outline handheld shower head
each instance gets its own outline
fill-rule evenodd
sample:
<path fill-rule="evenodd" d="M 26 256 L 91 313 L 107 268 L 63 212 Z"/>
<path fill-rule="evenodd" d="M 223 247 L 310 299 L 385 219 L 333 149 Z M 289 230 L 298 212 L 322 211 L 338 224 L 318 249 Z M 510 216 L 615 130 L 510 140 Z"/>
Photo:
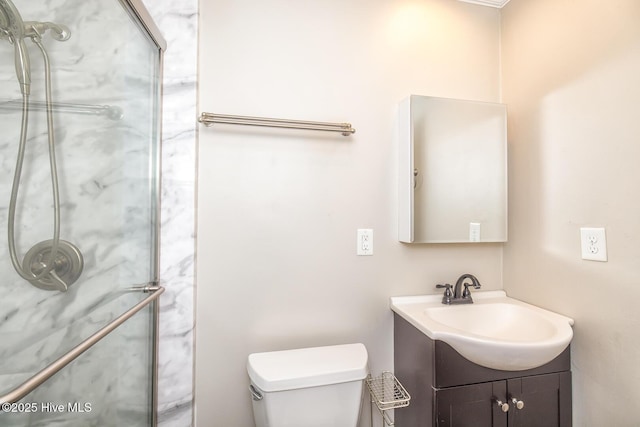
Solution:
<path fill-rule="evenodd" d="M 31 77 L 30 68 L 30 61 L 28 51 L 23 38 L 14 40 L 15 58 L 15 67 L 17 78 L 19 82 L 21 91 L 25 96 L 30 94 Z"/>
<path fill-rule="evenodd" d="M 18 38 L 24 38 L 24 23 L 19 12 L 13 3 L 9 0 L 0 0 L 0 26 L 12 36 Z"/>
<path fill-rule="evenodd" d="M 0 34 L 8 38 L 10 42 L 14 45 L 15 55 L 15 66 L 17 78 L 19 82 L 22 94 L 29 95 L 30 91 L 31 78 L 30 71 L 30 61 L 28 51 L 24 41 L 25 35 L 25 26 L 21 16 L 14 4 L 9 0 L 0 0 Z"/>

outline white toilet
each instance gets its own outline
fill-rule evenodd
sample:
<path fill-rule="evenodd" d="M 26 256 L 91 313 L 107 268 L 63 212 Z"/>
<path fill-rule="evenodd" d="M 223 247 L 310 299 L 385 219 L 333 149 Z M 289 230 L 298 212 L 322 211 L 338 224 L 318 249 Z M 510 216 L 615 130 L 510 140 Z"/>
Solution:
<path fill-rule="evenodd" d="M 359 419 L 365 377 L 368 373 L 368 353 L 363 343 L 310 348 L 250 354 L 248 358 L 247 370 L 251 381 L 250 389 L 253 399 L 253 410 L 256 427 L 356 427 Z"/>

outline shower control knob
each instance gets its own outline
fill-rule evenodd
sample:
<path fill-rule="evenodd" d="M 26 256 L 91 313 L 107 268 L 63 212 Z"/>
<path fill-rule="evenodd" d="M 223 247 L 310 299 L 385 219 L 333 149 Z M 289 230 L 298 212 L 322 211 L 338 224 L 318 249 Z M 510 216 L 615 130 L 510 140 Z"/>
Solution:
<path fill-rule="evenodd" d="M 521 400 L 517 400 L 516 398 L 512 398 L 512 402 L 518 410 L 519 410 L 523 409 L 525 405 L 523 401 Z"/>
<path fill-rule="evenodd" d="M 69 286 L 77 281 L 82 273 L 84 265 L 84 260 L 82 254 L 78 248 L 68 241 L 60 240 L 58 242 L 55 254 L 51 254 L 54 247 L 53 240 L 49 240 L 36 243 L 25 255 L 22 265 L 22 269 L 26 274 L 31 276 L 29 282 L 33 285 L 44 290 L 66 292 Z"/>
<path fill-rule="evenodd" d="M 504 411 L 505 413 L 509 411 L 509 404 L 507 403 L 505 403 L 500 400 L 496 400 L 495 402 L 503 413 Z"/>

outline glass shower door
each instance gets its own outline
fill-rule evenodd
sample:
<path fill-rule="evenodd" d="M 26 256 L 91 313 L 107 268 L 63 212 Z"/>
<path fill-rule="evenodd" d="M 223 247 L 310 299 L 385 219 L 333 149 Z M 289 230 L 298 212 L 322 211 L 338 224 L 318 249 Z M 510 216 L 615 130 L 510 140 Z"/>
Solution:
<path fill-rule="evenodd" d="M 65 0 L 58 2 L 34 2 L 27 0 L 0 0 L 0 242 L 0 354 L 0 395 L 7 393 L 149 296 L 143 289 L 157 285 L 160 123 L 160 95 L 162 50 L 142 26 L 129 2 L 114 0 Z M 0 426 L 150 426 L 154 419 L 155 304 L 150 304 L 58 373 L 14 405 L 0 408 Z"/>

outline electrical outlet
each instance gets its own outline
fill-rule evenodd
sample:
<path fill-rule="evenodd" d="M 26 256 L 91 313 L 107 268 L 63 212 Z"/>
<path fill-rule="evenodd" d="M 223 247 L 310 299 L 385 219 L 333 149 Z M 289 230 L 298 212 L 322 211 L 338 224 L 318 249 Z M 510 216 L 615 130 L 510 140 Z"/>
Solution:
<path fill-rule="evenodd" d="M 581 247 L 582 259 L 607 262 L 607 256 L 606 237 L 605 228 L 581 228 Z"/>
<path fill-rule="evenodd" d="M 472 242 L 479 242 L 481 237 L 481 224 L 479 223 L 473 223 L 473 222 L 469 224 L 469 241 Z"/>
<path fill-rule="evenodd" d="M 357 229 L 357 255 L 366 256 L 373 255 L 373 229 Z"/>

